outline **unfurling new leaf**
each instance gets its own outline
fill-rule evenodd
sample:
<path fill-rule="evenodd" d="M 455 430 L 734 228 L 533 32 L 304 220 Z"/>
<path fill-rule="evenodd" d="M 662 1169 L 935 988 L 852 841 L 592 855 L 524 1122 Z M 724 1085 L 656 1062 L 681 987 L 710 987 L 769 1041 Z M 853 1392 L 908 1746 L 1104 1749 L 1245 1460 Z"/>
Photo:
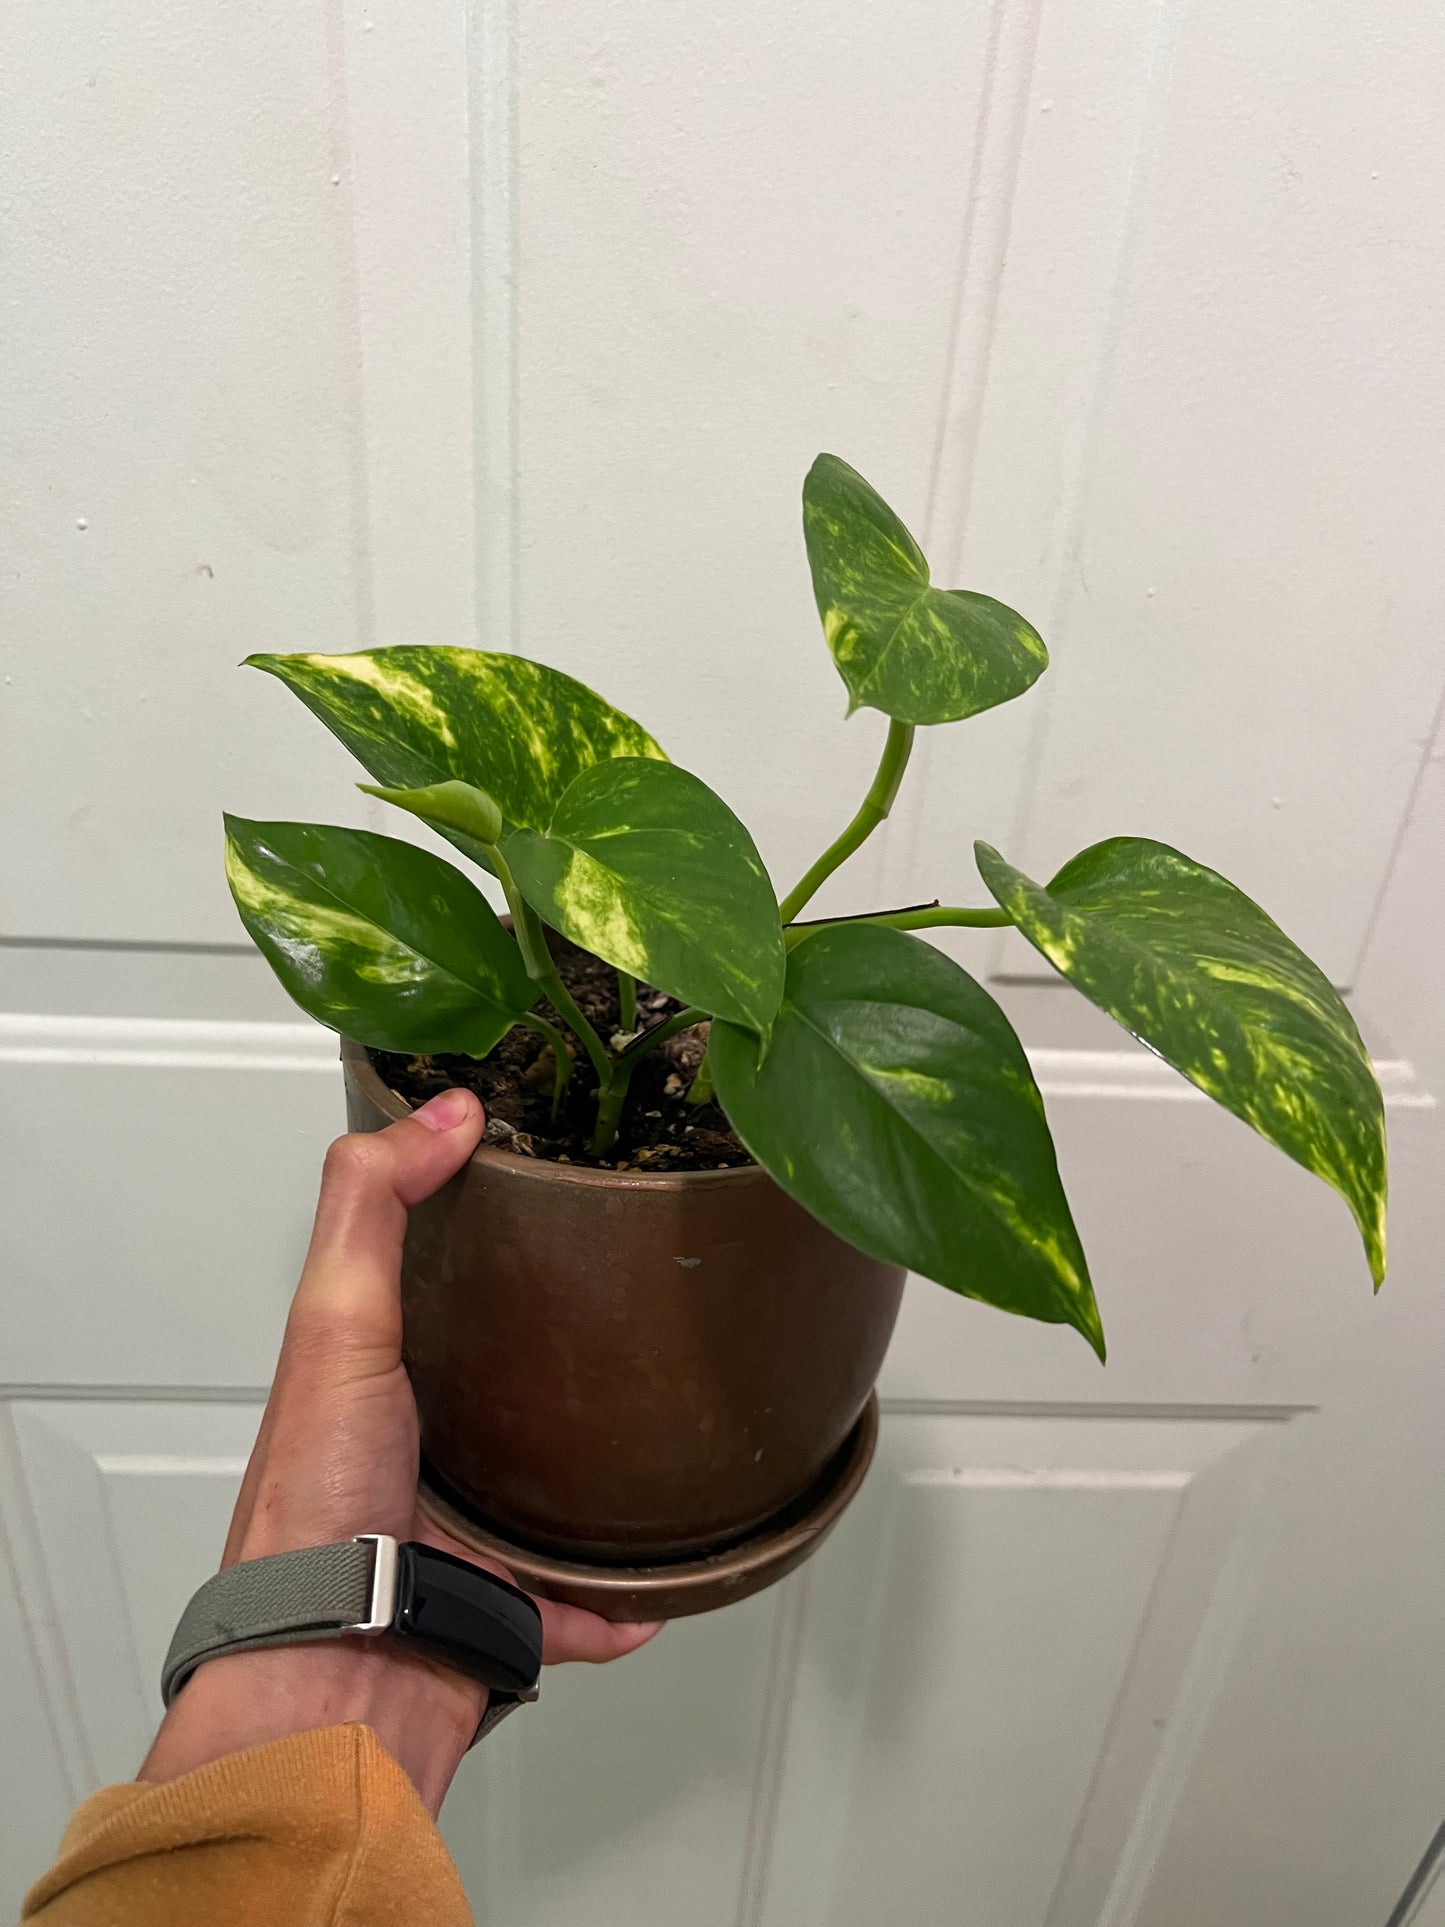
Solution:
<path fill-rule="evenodd" d="M 357 785 L 364 792 L 394 804 L 444 832 L 455 832 L 488 846 L 496 845 L 503 831 L 503 817 L 495 801 L 476 786 L 455 779 L 417 789 L 406 789 L 364 784 Z"/>

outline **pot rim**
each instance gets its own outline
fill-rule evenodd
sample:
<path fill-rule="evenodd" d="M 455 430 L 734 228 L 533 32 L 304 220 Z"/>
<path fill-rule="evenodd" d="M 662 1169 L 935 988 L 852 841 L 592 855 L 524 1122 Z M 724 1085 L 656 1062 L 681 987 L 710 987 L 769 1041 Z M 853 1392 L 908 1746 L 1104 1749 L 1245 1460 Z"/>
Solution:
<path fill-rule="evenodd" d="M 618 1191 L 681 1192 L 748 1183 L 773 1183 L 759 1163 L 751 1162 L 721 1170 L 697 1170 L 671 1173 L 621 1172 L 592 1167 L 560 1164 L 546 1158 L 525 1158 L 482 1142 L 473 1153 L 470 1162 L 503 1177 Z M 341 1062 L 366 1097 L 395 1122 L 406 1118 L 416 1108 L 392 1090 L 373 1065 L 367 1047 L 343 1033 L 339 1035 Z"/>

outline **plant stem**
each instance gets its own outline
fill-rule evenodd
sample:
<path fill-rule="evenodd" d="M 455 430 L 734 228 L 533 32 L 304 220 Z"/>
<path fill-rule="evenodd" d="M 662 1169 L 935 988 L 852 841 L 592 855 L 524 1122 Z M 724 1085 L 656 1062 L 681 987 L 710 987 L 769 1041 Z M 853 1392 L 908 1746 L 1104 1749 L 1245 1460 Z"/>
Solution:
<path fill-rule="evenodd" d="M 642 1057 L 669 1037 L 707 1018 L 708 1013 L 700 1008 L 689 1006 L 650 1028 L 625 1049 L 612 1065 L 610 1075 L 600 1094 L 596 1126 L 591 1146 L 593 1155 L 600 1155 L 612 1146 L 633 1073 Z"/>
<path fill-rule="evenodd" d="M 715 1095 L 709 1060 L 709 1054 L 705 1051 L 703 1058 L 688 1090 L 685 1101 L 691 1106 L 699 1107 L 709 1101 Z"/>
<path fill-rule="evenodd" d="M 504 892 L 512 920 L 513 934 L 519 945 L 529 976 L 540 983 L 552 974 L 553 966 L 540 921 L 521 895 L 509 866 L 498 845 L 486 846 Z"/>
<path fill-rule="evenodd" d="M 616 974 L 619 994 L 619 1028 L 623 1033 L 630 1032 L 635 1028 L 637 1020 L 636 979 L 625 971 L 618 970 Z"/>
<path fill-rule="evenodd" d="M 859 916 L 825 919 L 791 925 L 784 933 L 785 944 L 789 950 L 814 930 L 842 925 L 872 925 L 908 931 L 942 927 L 971 927 L 988 928 L 1011 927 L 1012 919 L 1000 908 L 970 908 L 955 906 L 929 906 L 921 908 Z"/>
<path fill-rule="evenodd" d="M 524 1025 L 543 1037 L 553 1050 L 555 1062 L 554 1094 L 551 1114 L 554 1122 L 560 1114 L 570 1082 L 572 1061 L 565 1037 L 557 1028 L 533 1012 L 528 1012 L 520 1020 Z"/>
<path fill-rule="evenodd" d="M 541 987 L 549 1000 L 583 1045 L 598 1075 L 600 1088 L 605 1089 L 612 1075 L 613 1064 L 597 1032 L 578 1006 L 554 966 L 548 976 L 541 980 Z"/>
<path fill-rule="evenodd" d="M 613 1076 L 603 1087 L 599 1097 L 596 1123 L 590 1147 L 593 1156 L 600 1156 L 611 1148 L 616 1136 L 621 1112 L 630 1081 L 630 1073 L 623 1074 L 614 1066 Z"/>
<path fill-rule="evenodd" d="M 1010 927 L 1013 921 L 1006 911 L 996 906 L 978 907 L 948 906 L 944 905 L 870 915 L 850 920 L 903 930 L 914 930 L 950 926 L 991 928 Z"/>
<path fill-rule="evenodd" d="M 897 794 L 912 746 L 915 727 L 892 720 L 878 768 L 862 805 L 849 825 L 815 862 L 781 904 L 782 923 L 790 924 L 830 874 L 858 849 L 875 828 L 887 818 Z"/>
<path fill-rule="evenodd" d="M 529 974 L 581 1042 L 598 1075 L 600 1085 L 605 1087 L 611 1075 L 611 1062 L 602 1041 L 563 983 L 549 951 L 540 918 L 522 896 L 504 856 L 498 845 L 486 845 L 511 911 L 514 931 Z"/>

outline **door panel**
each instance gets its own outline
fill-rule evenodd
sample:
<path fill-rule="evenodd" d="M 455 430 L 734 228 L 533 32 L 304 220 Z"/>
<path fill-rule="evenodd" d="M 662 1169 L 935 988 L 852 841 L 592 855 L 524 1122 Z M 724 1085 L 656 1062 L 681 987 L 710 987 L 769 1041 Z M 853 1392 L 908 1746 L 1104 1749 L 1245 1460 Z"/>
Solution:
<path fill-rule="evenodd" d="M 732 1927 L 757 1857 L 758 1768 L 778 1688 L 772 1654 L 789 1630 L 789 1592 L 782 1588 L 722 1613 L 674 1623 L 650 1646 L 618 1667 L 549 1670 L 538 1707 L 512 1717 L 467 1763 L 443 1814 L 443 1827 L 482 1927 L 670 1927 L 682 1916 L 702 1927 Z"/>
<path fill-rule="evenodd" d="M 1114 1881 L 1159 1838 L 1238 1631 L 1255 1558 L 1240 1530 L 1263 1450 L 1281 1428 L 1272 1422 L 919 1415 L 893 1417 L 865 1497 L 811 1569 L 763 1919 L 767 1927 L 857 1927 L 882 1917 L 921 1927 L 956 1918 L 1015 1927 L 1098 1921 Z"/>
<path fill-rule="evenodd" d="M 888 9 L 805 0 L 742 0 L 722 12 L 611 0 L 582 12 L 524 4 L 519 10 L 516 278 L 517 384 L 513 403 L 520 484 L 509 490 L 509 525 L 483 531 L 489 563 L 515 558 L 515 643 L 617 693 L 675 756 L 721 789 L 751 827 L 781 889 L 852 814 L 881 748 L 883 721 L 870 712 L 843 726 L 844 695 L 819 634 L 800 537 L 799 485 L 815 453 L 830 447 L 858 465 L 920 526 L 926 515 L 940 395 L 956 350 L 954 304 L 973 165 L 984 136 L 1007 150 L 1010 109 L 993 97 L 1017 84 L 993 65 L 999 10 L 980 0 L 903 0 Z M 1008 793 L 1012 787 L 1009 727 L 976 735 L 971 749 Z M 870 848 L 848 886 L 867 893 L 876 861 Z"/>
<path fill-rule="evenodd" d="M 44 649 L 45 672 L 14 685 L 7 927 L 27 935 L 236 943 L 213 840 L 218 808 L 385 821 L 350 790 L 351 762 L 282 691 L 232 669 L 247 648 L 476 639 L 541 655 L 604 685 L 750 819 L 781 882 L 850 812 L 878 748 L 878 719 L 841 720 L 841 694 L 816 628 L 796 524 L 798 480 L 817 447 L 834 445 L 874 475 L 935 548 L 941 580 L 959 572 L 1020 604 L 1047 632 L 1056 667 L 1027 702 L 928 741 L 897 822 L 823 904 L 966 890 L 968 838 L 985 833 L 1044 872 L 1089 839 L 1123 829 L 1173 839 L 1233 875 L 1347 983 L 1388 868 L 1440 681 L 1427 611 L 1445 393 L 1420 317 L 1439 306 L 1438 18 L 1414 4 L 1372 38 L 1338 5 L 1302 37 L 1290 8 L 982 4 L 739 6 L 722 21 L 659 4 L 572 10 L 486 0 L 469 46 L 447 8 L 340 9 L 333 38 L 281 11 L 242 39 L 152 31 L 146 6 L 120 10 L 102 63 L 33 16 L 14 61 L 14 180 L 25 243 L 8 261 L 16 312 L 40 312 L 6 361 L 46 435 L 15 435 L 12 549 L 32 560 L 12 584 L 5 631 Z M 256 208 L 255 227 L 219 217 L 177 256 L 174 207 Z M 75 800 L 56 814 L 30 760 L 58 748 Z M 63 100 L 70 167 L 55 164 L 49 99 Z M 1038 976 L 1035 954 L 1015 942 L 998 967 Z M 161 358 L 169 370 L 163 407 L 143 400 Z"/>
<path fill-rule="evenodd" d="M 253 733 L 242 720 L 256 693 L 232 666 L 251 648 L 357 646 L 367 638 L 354 565 L 355 349 L 345 292 L 349 246 L 334 154 L 334 58 L 324 11 L 278 3 L 203 15 L 181 0 L 122 0 L 94 33 L 49 8 L 6 10 L 5 187 L 12 227 L 5 257 L 4 551 L 25 563 L 5 573 L 1 627 L 11 647 L 0 766 L 23 832 L 5 837 L 0 887 L 9 931 L 89 938 L 235 938 L 219 883 L 215 778 L 230 769 L 233 809 L 286 778 L 288 722 Z M 60 767 L 75 773 L 64 810 L 27 808 Z"/>
<path fill-rule="evenodd" d="M 12 1408 L 19 1455 L 44 1562 L 44 1573 L 21 1576 L 32 1609 L 54 1611 L 96 1785 L 133 1778 L 161 1712 L 158 1679 L 170 1636 L 191 1593 L 216 1568 L 234 1500 L 261 1411 L 256 1403 L 19 1401 Z"/>
<path fill-rule="evenodd" d="M 1088 842 L 1123 831 L 1178 843 L 1255 894 L 1341 984 L 1352 981 L 1441 685 L 1430 549 L 1445 497 L 1445 379 L 1421 349 L 1445 291 L 1433 213 L 1445 191 L 1445 152 L 1426 133 L 1439 109 L 1445 34 L 1437 9 L 1406 4 L 1379 35 L 1360 34 L 1358 13 L 1335 0 L 1311 10 L 1308 33 L 1293 8 L 1244 0 L 1117 10 L 1155 27 L 1138 65 L 1101 72 L 1095 63 L 1115 9 L 1046 1 L 1031 106 L 966 541 L 971 574 L 1034 575 L 1041 534 L 1051 570 L 1039 619 L 1055 657 L 1034 715 L 1036 772 L 1018 861 L 1045 876 Z M 1068 175 L 1075 153 L 1111 136 L 1133 147 L 1128 195 L 1079 250 L 1059 247 L 1080 191 Z M 1106 259 L 1113 270 L 1101 332 L 1075 336 L 1073 286 Z M 1049 968 L 1013 937 L 1003 968 L 1046 978 Z M 1058 446 L 1083 439 L 1076 466 L 1051 487 Z M 1087 183 L 1085 221 L 1105 214 Z"/>
<path fill-rule="evenodd" d="M 0 1057 L 7 1099 L 0 1109 L 0 1151 L 16 1200 L 5 1227 L 8 1260 L 3 1374 L 12 1383 L 263 1386 L 270 1377 L 289 1299 L 306 1248 L 321 1155 L 345 1122 L 335 1036 L 309 1024 L 147 1018 L 59 1019 L 28 1012 L 0 1019 Z M 56 1153 L 77 1117 L 86 1118 L 86 1153 L 57 1179 Z"/>

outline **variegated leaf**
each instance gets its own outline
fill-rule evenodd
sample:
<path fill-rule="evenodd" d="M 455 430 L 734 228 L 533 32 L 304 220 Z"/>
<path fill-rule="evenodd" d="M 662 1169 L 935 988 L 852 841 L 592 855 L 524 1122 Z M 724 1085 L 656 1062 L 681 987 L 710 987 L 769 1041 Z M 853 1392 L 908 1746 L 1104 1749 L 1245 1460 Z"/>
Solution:
<path fill-rule="evenodd" d="M 383 786 L 416 789 L 455 779 L 477 786 L 494 799 L 509 823 L 543 829 L 562 794 L 583 770 L 610 757 L 666 759 L 648 733 L 578 680 L 519 656 L 456 647 L 402 645 L 347 654 L 252 655 L 246 662 L 279 678 L 329 727 Z M 470 855 L 479 856 L 476 841 L 453 830 L 444 832 Z"/>
<path fill-rule="evenodd" d="M 376 834 L 330 826 L 283 822 L 258 822 L 226 816 L 226 869 L 242 921 L 293 999 L 319 1022 L 377 1048 L 413 1052 L 450 1051 L 483 1058 L 537 998 L 517 946 L 479 891 L 446 861 L 411 844 Z"/>
<path fill-rule="evenodd" d="M 756 1037 L 724 1021 L 712 1027 L 711 1056 L 718 1097 L 738 1137 L 784 1190 L 848 1242 L 877 1257 L 906 1266 L 958 1292 L 1021 1315 L 1074 1326 L 1104 1358 L 1103 1335 L 1084 1256 L 1061 1185 L 1043 1106 L 1022 1047 L 999 1007 L 971 977 L 935 948 L 878 925 L 820 927 L 789 954 L 785 995 L 762 1066 Z"/>
<path fill-rule="evenodd" d="M 1016 612 L 984 594 L 932 587 L 924 553 L 898 517 L 857 472 L 833 455 L 818 456 L 803 485 L 804 530 L 815 595 L 828 644 L 850 695 L 849 712 L 869 705 L 903 724 L 939 724 L 971 716 L 1023 694 L 1048 667 L 1047 649 L 1034 629 Z"/>
<path fill-rule="evenodd" d="M 1091 846 L 1066 864 L 1045 889 L 1015 869 L 986 844 L 977 845 L 978 866 L 987 886 L 1023 933 L 1070 982 L 1210 1096 L 1343 1195 L 1357 1221 L 1377 1287 L 1385 1273 L 1387 1170 L 1383 1104 L 1377 1080 L 1356 1026 L 1328 979 L 1256 904 L 1222 876 L 1162 843 L 1122 836 Z"/>
<path fill-rule="evenodd" d="M 522 828 L 505 833 L 502 847 L 524 897 L 546 922 L 595 956 L 681 999 L 765 1033 L 783 993 L 784 953 L 778 905 L 764 866 L 746 829 L 724 802 L 696 777 L 667 762 L 619 758 L 585 770 L 562 797 L 543 833 Z"/>

